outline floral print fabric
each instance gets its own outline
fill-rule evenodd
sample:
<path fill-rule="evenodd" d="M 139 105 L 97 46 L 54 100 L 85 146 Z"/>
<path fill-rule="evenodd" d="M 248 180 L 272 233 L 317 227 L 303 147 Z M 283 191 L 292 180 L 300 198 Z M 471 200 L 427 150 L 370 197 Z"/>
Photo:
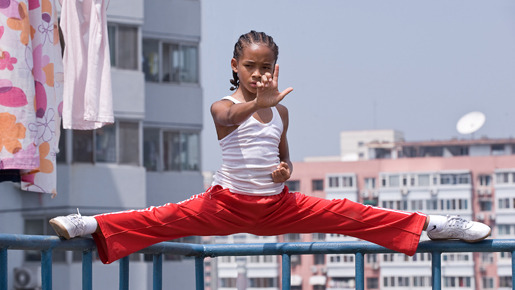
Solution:
<path fill-rule="evenodd" d="M 56 185 L 55 164 L 59 141 L 62 104 L 63 68 L 57 21 L 57 13 L 54 0 L 0 0 L 0 169 L 21 169 L 22 189 L 32 191 L 56 194 Z"/>

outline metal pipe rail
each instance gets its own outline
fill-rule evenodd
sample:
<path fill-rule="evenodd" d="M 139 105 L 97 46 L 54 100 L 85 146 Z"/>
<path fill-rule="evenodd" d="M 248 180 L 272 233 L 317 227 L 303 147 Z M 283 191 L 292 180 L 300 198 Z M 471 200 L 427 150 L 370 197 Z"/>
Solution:
<path fill-rule="evenodd" d="M 282 289 L 286 290 L 290 289 L 291 264 L 290 255 L 319 254 L 355 254 L 356 289 L 360 290 L 364 289 L 364 255 L 372 253 L 395 253 L 395 252 L 369 242 L 359 241 L 355 242 L 317 242 L 283 243 L 235 244 L 195 244 L 164 242 L 156 244 L 138 252 L 153 255 L 153 290 L 162 290 L 162 255 L 167 253 L 195 257 L 196 290 L 204 290 L 204 259 L 208 257 L 229 256 L 274 255 L 282 255 Z M 52 290 L 52 252 L 55 250 L 82 251 L 83 255 L 82 264 L 82 290 L 92 290 L 92 252 L 95 248 L 94 240 L 87 238 L 78 238 L 66 241 L 54 236 L 47 236 L 0 234 L 0 289 L 7 289 L 7 274 L 8 250 L 39 250 L 42 254 L 41 264 L 42 290 Z M 515 239 L 492 239 L 472 244 L 457 241 L 425 241 L 420 243 L 416 253 L 432 253 L 432 288 L 436 290 L 441 289 L 441 254 L 445 252 L 510 252 L 512 256 L 512 289 L 515 290 L 515 275 L 513 275 L 515 267 Z M 129 289 L 129 259 L 126 257 L 119 260 L 119 290 Z"/>

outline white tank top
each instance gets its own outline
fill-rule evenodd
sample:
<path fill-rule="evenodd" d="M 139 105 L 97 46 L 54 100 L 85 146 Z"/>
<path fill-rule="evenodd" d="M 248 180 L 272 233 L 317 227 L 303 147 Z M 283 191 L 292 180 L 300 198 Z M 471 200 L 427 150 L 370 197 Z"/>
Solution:
<path fill-rule="evenodd" d="M 271 121 L 267 123 L 261 123 L 252 116 L 240 125 L 232 132 L 219 141 L 222 151 L 222 167 L 214 174 L 213 185 L 219 185 L 235 193 L 251 195 L 273 195 L 281 193 L 284 187 L 284 183 L 273 183 L 271 174 L 277 167 L 280 162 L 279 155 L 279 145 L 283 129 L 283 123 L 277 108 L 272 107 L 273 116 Z M 232 97 L 228 96 L 223 98 L 231 101 L 236 104 L 241 102 Z"/>

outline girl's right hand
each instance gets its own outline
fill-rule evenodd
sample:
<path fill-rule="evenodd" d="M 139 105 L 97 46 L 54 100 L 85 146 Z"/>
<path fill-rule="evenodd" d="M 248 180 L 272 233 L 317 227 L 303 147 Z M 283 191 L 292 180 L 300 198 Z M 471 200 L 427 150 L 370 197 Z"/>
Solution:
<path fill-rule="evenodd" d="M 263 75 L 260 82 L 257 82 L 256 105 L 261 108 L 266 108 L 275 106 L 288 94 L 294 89 L 290 87 L 281 92 L 278 91 L 279 64 L 276 64 L 274 69 L 273 76 L 268 72 Z"/>

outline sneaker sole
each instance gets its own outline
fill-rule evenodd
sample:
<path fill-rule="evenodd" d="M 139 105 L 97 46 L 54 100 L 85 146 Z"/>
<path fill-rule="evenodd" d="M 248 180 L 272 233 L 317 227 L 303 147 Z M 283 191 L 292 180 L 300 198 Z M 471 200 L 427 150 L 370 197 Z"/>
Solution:
<path fill-rule="evenodd" d="M 57 234 L 57 235 L 66 239 L 70 239 L 70 236 L 68 232 L 64 226 L 61 223 L 54 219 L 51 219 L 49 222 L 52 227 Z"/>
<path fill-rule="evenodd" d="M 472 243 L 479 242 L 486 239 L 487 238 L 491 235 L 491 228 L 490 231 L 489 230 L 488 234 L 481 238 L 474 240 L 467 240 L 461 239 L 455 238 L 457 239 L 448 239 L 442 238 L 444 239 L 440 239 L 434 238 L 436 239 L 429 238 L 434 241 L 445 240 L 460 240 L 468 243 Z"/>

